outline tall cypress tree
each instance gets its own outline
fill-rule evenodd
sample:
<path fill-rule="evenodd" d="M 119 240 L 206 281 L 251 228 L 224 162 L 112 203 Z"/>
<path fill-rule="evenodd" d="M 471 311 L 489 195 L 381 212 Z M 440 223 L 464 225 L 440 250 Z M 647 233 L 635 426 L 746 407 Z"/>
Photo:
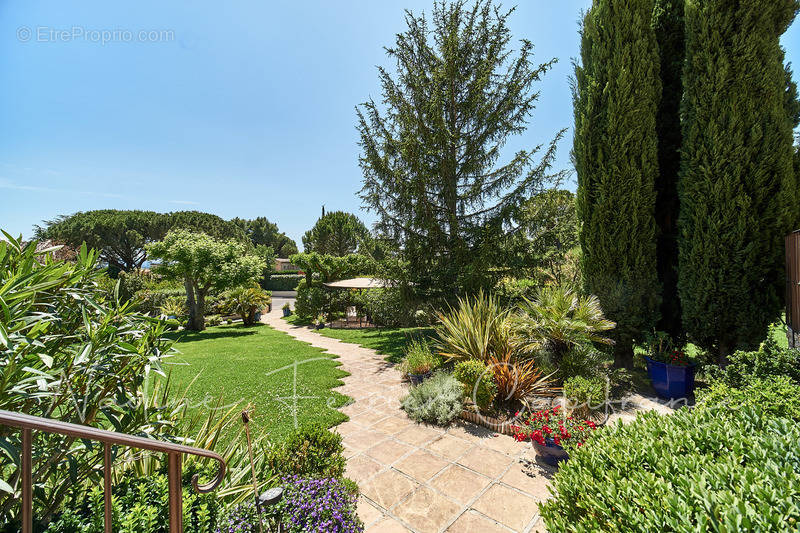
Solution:
<path fill-rule="evenodd" d="M 785 104 L 786 78 L 779 39 L 793 19 L 800 4 L 794 0 L 686 0 L 686 59 L 684 80 L 682 168 L 679 189 L 681 208 L 679 219 L 679 290 L 683 311 L 683 324 L 690 339 L 704 348 L 717 351 L 722 363 L 733 349 L 754 347 L 767 336 L 769 324 L 779 316 L 783 297 L 783 237 L 791 226 L 794 179 L 792 167 L 792 122 Z"/>
<path fill-rule="evenodd" d="M 662 286 L 662 299 L 658 329 L 669 333 L 672 337 L 677 338 L 682 334 L 680 302 L 677 289 L 678 269 L 677 223 L 679 208 L 677 184 L 680 167 L 681 128 L 680 115 L 680 105 L 683 89 L 682 78 L 685 49 L 684 14 L 685 0 L 655 0 L 652 23 L 658 41 L 662 94 L 657 116 L 658 157 L 659 173 L 655 182 L 656 198 L 655 216 L 659 231 L 657 243 L 657 259 L 659 280 Z"/>
<path fill-rule="evenodd" d="M 599 297 L 605 314 L 619 324 L 615 330 L 615 365 L 632 366 L 633 342 L 654 327 L 659 316 L 660 294 L 656 263 L 655 179 L 658 175 L 658 146 L 656 132 L 656 118 L 661 93 L 658 47 L 651 21 L 654 6 L 651 0 L 594 0 L 592 7 L 585 15 L 581 30 L 581 63 L 575 66 L 574 93 L 575 130 L 573 155 L 578 177 L 577 210 L 581 225 L 580 238 L 583 254 L 582 267 L 586 289 Z"/>

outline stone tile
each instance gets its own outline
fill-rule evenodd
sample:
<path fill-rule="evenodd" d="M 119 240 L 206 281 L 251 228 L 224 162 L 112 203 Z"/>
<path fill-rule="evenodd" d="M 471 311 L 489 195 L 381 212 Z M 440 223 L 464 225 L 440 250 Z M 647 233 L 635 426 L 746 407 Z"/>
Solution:
<path fill-rule="evenodd" d="M 362 426 L 367 427 L 373 426 L 373 425 L 381 420 L 387 416 L 383 414 L 375 412 L 371 409 L 367 409 L 367 410 L 357 415 L 351 417 L 351 421 Z"/>
<path fill-rule="evenodd" d="M 395 520 L 387 517 L 387 518 L 366 529 L 365 533 L 410 533 L 410 530 Z"/>
<path fill-rule="evenodd" d="M 499 452 L 514 456 L 518 455 L 531 445 L 528 443 L 522 442 L 518 442 L 513 438 L 507 435 L 497 434 L 498 435 L 483 439 L 481 443 L 484 446 Z"/>
<path fill-rule="evenodd" d="M 334 428 L 335 431 L 344 437 L 352 434 L 356 432 L 363 431 L 364 427 L 352 421 L 348 421 L 340 424 Z"/>
<path fill-rule="evenodd" d="M 343 440 L 347 445 L 359 451 L 363 451 L 386 439 L 386 435 L 376 431 L 368 429 L 348 434 Z"/>
<path fill-rule="evenodd" d="M 463 455 L 468 449 L 472 447 L 471 443 L 448 434 L 445 434 L 435 441 L 426 445 L 426 449 L 434 453 L 442 456 L 452 461 L 455 461 Z"/>
<path fill-rule="evenodd" d="M 492 437 L 494 433 L 488 429 L 462 421 L 458 421 L 447 430 L 447 433 L 456 437 L 475 443 L 480 443 L 485 439 Z"/>
<path fill-rule="evenodd" d="M 487 486 L 491 483 L 490 479 L 458 465 L 452 465 L 430 482 L 430 485 L 444 494 L 463 504 L 467 504 Z"/>
<path fill-rule="evenodd" d="M 388 439 L 379 444 L 368 449 L 365 453 L 371 457 L 384 464 L 389 465 L 393 463 L 403 456 L 411 451 L 413 447 L 392 439 Z"/>
<path fill-rule="evenodd" d="M 429 427 L 418 424 L 415 424 L 395 435 L 396 438 L 416 446 L 420 446 L 429 441 L 433 440 L 441 434 L 440 432 Z"/>
<path fill-rule="evenodd" d="M 383 512 L 378 509 L 363 497 L 359 497 L 357 504 L 357 514 L 364 524 L 367 527 L 378 520 L 383 517 Z"/>
<path fill-rule="evenodd" d="M 448 465 L 448 462 L 426 451 L 418 450 L 395 464 L 395 468 L 409 475 L 419 481 L 424 483 Z"/>
<path fill-rule="evenodd" d="M 543 501 L 551 497 L 548 487 L 549 480 L 539 472 L 529 468 L 525 468 L 521 465 L 513 467 L 501 478 L 501 482 L 515 488 L 527 493 L 539 501 Z"/>
<path fill-rule="evenodd" d="M 370 499 L 387 510 L 407 496 L 416 488 L 418 484 L 396 471 L 390 469 L 376 476 L 364 483 L 360 484 L 361 492 Z"/>
<path fill-rule="evenodd" d="M 491 478 L 496 478 L 503 474 L 505 469 L 515 460 L 504 454 L 485 448 L 478 446 L 474 446 L 463 455 L 458 461 L 458 463 L 483 474 Z"/>
<path fill-rule="evenodd" d="M 547 530 L 543 520 L 541 517 L 537 517 L 533 526 L 529 533 L 547 533 Z"/>
<path fill-rule="evenodd" d="M 352 403 L 341 408 L 340 407 L 340 411 L 349 416 L 352 416 L 360 413 L 364 411 L 364 407 L 357 403 Z"/>
<path fill-rule="evenodd" d="M 510 530 L 485 517 L 474 511 L 467 511 L 459 517 L 459 519 L 446 531 L 449 533 L 509 533 Z"/>
<path fill-rule="evenodd" d="M 372 477 L 385 467 L 384 466 L 371 458 L 361 454 L 348 460 L 345 471 L 345 475 L 358 483 L 360 483 Z"/>
<path fill-rule="evenodd" d="M 372 429 L 384 432 L 385 433 L 393 435 L 409 427 L 413 423 L 409 420 L 400 418 L 396 416 L 389 416 L 378 422 L 372 426 Z"/>
<path fill-rule="evenodd" d="M 460 512 L 460 506 L 426 487 L 422 487 L 409 498 L 398 505 L 394 512 L 398 517 L 410 525 L 416 530 L 422 532 L 437 532 L 447 525 Z"/>
<path fill-rule="evenodd" d="M 491 518 L 516 531 L 521 531 L 534 517 L 539 510 L 535 500 L 509 488 L 496 484 L 487 491 L 473 504 L 473 508 Z"/>

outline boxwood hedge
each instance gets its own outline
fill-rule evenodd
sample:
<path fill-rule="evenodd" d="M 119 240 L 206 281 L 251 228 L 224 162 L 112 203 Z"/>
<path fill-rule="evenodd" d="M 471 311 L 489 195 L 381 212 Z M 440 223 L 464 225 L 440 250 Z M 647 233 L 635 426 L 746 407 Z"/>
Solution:
<path fill-rule="evenodd" d="M 648 412 L 627 425 L 618 425 L 601 430 L 581 448 L 575 451 L 554 477 L 553 486 L 556 497 L 542 505 L 541 514 L 549 531 L 568 532 L 610 531 L 641 532 L 661 531 L 680 532 L 797 531 L 800 524 L 800 430 L 792 420 L 768 415 L 759 410 L 684 409 L 667 417 Z"/>
<path fill-rule="evenodd" d="M 297 274 L 273 274 L 262 282 L 262 289 L 274 291 L 291 291 L 296 290 L 301 279 L 304 279 L 304 276 Z"/>

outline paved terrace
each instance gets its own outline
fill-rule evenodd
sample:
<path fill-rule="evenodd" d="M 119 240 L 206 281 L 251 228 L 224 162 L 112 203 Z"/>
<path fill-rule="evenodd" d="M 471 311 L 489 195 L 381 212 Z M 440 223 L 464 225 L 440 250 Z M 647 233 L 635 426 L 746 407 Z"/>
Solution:
<path fill-rule="evenodd" d="M 319 335 L 309 328 L 292 326 L 282 319 L 280 306 L 274 304 L 272 313 L 263 318 L 267 324 L 296 338 L 338 355 L 343 369 L 352 375 L 343 378 L 345 385 L 336 390 L 353 398 L 353 403 L 341 409 L 351 419 L 335 428 L 343 437 L 347 462 L 346 475 L 357 482 L 362 491 L 357 509 L 368 533 L 413 532 L 417 533 L 446 532 L 460 533 L 531 532 L 545 531 L 538 514 L 538 503 L 549 497 L 548 473 L 536 465 L 530 444 L 519 443 L 510 437 L 496 434 L 472 424 L 458 423 L 446 429 L 412 422 L 400 408 L 400 398 L 405 395 L 408 387 L 401 381 L 401 373 L 373 350 Z"/>

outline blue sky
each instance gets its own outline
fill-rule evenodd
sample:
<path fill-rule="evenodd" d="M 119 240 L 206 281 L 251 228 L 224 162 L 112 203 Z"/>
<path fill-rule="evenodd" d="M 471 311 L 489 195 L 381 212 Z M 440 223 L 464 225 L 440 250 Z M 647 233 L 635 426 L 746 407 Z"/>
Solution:
<path fill-rule="evenodd" d="M 227 218 L 266 216 L 297 241 L 318 217 L 321 207 L 357 212 L 368 223 L 374 218 L 359 209 L 360 172 L 354 106 L 371 96 L 380 97 L 375 65 L 389 65 L 382 47 L 393 43 L 395 34 L 404 29 L 403 9 L 429 10 L 433 0 L 352 0 L 219 2 L 107 1 L 9 0 L 0 5 L 0 228 L 30 236 L 33 225 L 62 213 L 101 208 L 164 210 L 198 209 Z M 508 144 L 511 151 L 549 141 L 559 129 L 571 126 L 572 112 L 569 89 L 570 59 L 578 54 L 577 19 L 590 0 L 522 0 L 510 23 L 515 37 L 533 40 L 540 62 L 556 57 L 561 61 L 540 86 L 541 98 L 528 132 Z M 783 39 L 790 59 L 800 66 L 800 26 L 796 22 Z M 570 133 L 561 144 L 556 169 L 569 168 Z M 141 31 L 157 33 L 138 37 Z"/>

